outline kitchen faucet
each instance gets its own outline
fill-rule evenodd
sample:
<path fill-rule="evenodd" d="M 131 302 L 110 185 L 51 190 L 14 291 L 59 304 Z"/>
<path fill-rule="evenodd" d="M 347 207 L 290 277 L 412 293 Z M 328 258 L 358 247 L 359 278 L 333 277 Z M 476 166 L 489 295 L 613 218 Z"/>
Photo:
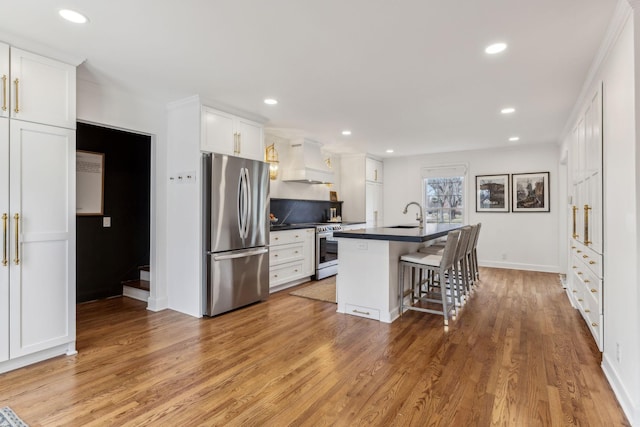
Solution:
<path fill-rule="evenodd" d="M 403 214 L 407 214 L 409 205 L 415 205 L 419 208 L 419 212 L 416 216 L 416 220 L 419 221 L 419 228 L 423 229 L 423 210 L 421 205 L 417 202 L 409 202 L 405 207 L 403 211 Z"/>

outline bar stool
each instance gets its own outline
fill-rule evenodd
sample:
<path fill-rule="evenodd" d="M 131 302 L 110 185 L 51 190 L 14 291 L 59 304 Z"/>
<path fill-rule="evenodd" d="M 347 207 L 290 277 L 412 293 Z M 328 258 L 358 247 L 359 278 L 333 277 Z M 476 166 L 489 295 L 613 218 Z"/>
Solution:
<path fill-rule="evenodd" d="M 457 315 L 456 294 L 456 286 L 447 287 L 447 277 L 454 278 L 454 260 L 460 236 L 460 231 L 456 230 L 449 233 L 442 255 L 426 254 L 418 252 L 402 255 L 399 262 L 399 274 L 398 281 L 400 305 L 400 315 L 402 315 L 405 309 L 443 315 L 445 326 L 448 326 L 449 313 L 453 311 Z M 424 274 L 425 280 L 416 281 L 413 274 L 411 274 L 411 288 L 405 291 L 405 271 L 408 267 L 411 273 L 415 270 L 419 271 L 421 278 Z M 425 307 L 415 306 L 415 302 L 438 304 L 442 306 L 442 310 L 437 310 Z M 406 307 L 403 302 L 408 295 L 411 303 Z"/>
<path fill-rule="evenodd" d="M 470 292 L 469 273 L 468 265 L 466 259 L 474 227 L 472 226 L 466 226 L 459 229 L 460 233 L 458 244 L 455 251 L 453 269 L 453 274 L 448 277 L 450 286 L 455 287 L 458 305 L 462 306 L 463 302 L 462 297 L 464 295 L 466 301 Z M 442 255 L 444 251 L 444 246 L 435 245 L 418 249 L 420 253 L 435 255 Z"/>
<path fill-rule="evenodd" d="M 475 285 L 475 280 L 480 280 L 480 276 L 478 264 L 477 251 L 477 245 L 480 231 L 481 227 L 481 222 L 476 225 L 476 230 L 471 256 L 471 264 L 473 272 L 474 278 L 475 278 L 474 283 Z"/>

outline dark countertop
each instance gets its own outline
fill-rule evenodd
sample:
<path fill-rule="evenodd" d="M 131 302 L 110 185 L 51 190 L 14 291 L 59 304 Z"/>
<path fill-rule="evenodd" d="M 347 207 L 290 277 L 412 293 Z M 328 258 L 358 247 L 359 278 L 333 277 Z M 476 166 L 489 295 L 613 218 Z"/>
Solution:
<path fill-rule="evenodd" d="M 315 228 L 316 225 L 325 224 L 333 224 L 330 222 L 325 223 L 309 223 L 291 224 L 287 223 L 283 224 L 270 224 L 270 230 L 271 232 L 275 231 L 290 230 L 310 228 Z M 347 225 L 358 224 L 364 224 L 364 222 L 352 222 L 344 221 L 340 223 L 336 222 L 335 224 Z"/>
<path fill-rule="evenodd" d="M 417 228 L 402 228 L 386 227 L 368 228 L 363 230 L 341 231 L 334 231 L 333 236 L 337 238 L 369 239 L 374 240 L 412 242 L 419 243 L 445 236 L 449 231 L 461 228 L 464 224 L 434 224 L 430 223 L 424 225 L 423 229 Z M 411 224 L 413 227 L 415 224 Z"/>

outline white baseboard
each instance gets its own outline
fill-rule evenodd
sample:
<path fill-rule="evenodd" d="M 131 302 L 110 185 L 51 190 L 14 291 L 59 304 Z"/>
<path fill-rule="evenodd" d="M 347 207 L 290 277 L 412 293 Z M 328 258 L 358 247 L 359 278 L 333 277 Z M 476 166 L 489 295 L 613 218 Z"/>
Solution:
<path fill-rule="evenodd" d="M 0 374 L 27 366 L 39 362 L 55 357 L 63 355 L 72 356 L 76 354 L 75 345 L 75 341 L 61 345 L 24 356 L 6 361 L 0 363 Z"/>
<path fill-rule="evenodd" d="M 632 426 L 640 426 L 640 406 L 635 403 L 627 391 L 618 373 L 607 354 L 603 352 L 603 358 L 601 366 L 610 385 L 614 393 L 628 420 Z"/>
<path fill-rule="evenodd" d="M 158 312 L 169 308 L 168 301 L 168 297 L 158 298 L 149 297 L 147 301 L 148 304 L 147 309 L 151 311 Z"/>
<path fill-rule="evenodd" d="M 526 264 L 506 262 L 488 261 L 479 261 L 479 267 L 488 267 L 506 269 L 522 270 L 531 271 L 535 271 L 553 273 L 560 273 L 560 269 L 559 266 L 551 265 L 546 265 Z"/>

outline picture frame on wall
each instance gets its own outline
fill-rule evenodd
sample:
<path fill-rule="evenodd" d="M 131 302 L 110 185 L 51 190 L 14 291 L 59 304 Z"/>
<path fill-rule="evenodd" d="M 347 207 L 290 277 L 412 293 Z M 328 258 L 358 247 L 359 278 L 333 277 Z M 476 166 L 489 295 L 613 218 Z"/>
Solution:
<path fill-rule="evenodd" d="M 509 202 L 509 174 L 501 174 L 497 175 L 476 175 L 476 212 L 509 212 L 510 205 Z"/>
<path fill-rule="evenodd" d="M 549 172 L 538 172 L 536 173 L 523 173 L 511 175 L 512 203 L 512 212 L 550 212 L 550 205 Z"/>
<path fill-rule="evenodd" d="M 76 216 L 102 216 L 104 212 L 104 173 L 105 153 L 100 153 L 80 150 L 76 150 Z"/>

